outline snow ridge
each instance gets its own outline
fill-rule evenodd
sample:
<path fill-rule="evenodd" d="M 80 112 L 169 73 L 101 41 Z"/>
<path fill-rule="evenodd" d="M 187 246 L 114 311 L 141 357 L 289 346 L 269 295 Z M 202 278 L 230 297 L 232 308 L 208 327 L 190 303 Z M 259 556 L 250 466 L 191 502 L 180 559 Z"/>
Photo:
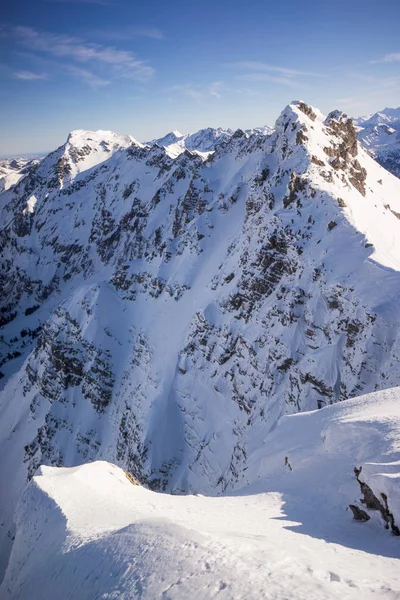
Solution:
<path fill-rule="evenodd" d="M 159 494 L 132 484 L 123 470 L 112 464 L 100 461 L 74 468 L 41 467 L 25 490 L 16 512 L 16 536 L 1 592 L 2 598 L 51 600 L 55 589 L 60 600 L 106 597 L 154 599 L 164 596 L 175 599 L 224 597 L 229 598 L 261 597 L 278 600 L 322 599 L 395 599 L 400 592 L 398 539 L 383 529 L 379 512 L 367 509 L 359 500 L 360 493 L 353 469 L 362 467 L 362 473 L 376 494 L 386 493 L 396 518 L 400 523 L 400 392 L 399 388 L 365 396 L 316 411 L 283 417 L 263 445 L 264 438 L 254 440 L 255 450 L 244 477 L 233 494 L 218 498 Z M 370 515 L 368 523 L 357 523 L 345 507 L 354 502 Z"/>

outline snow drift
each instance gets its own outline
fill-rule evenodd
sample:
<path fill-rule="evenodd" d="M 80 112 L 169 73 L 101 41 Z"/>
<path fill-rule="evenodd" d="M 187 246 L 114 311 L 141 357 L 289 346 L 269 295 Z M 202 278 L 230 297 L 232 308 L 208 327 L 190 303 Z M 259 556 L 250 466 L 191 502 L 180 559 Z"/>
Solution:
<path fill-rule="evenodd" d="M 317 411 L 284 417 L 265 442 L 257 439 L 249 466 L 232 495 L 222 497 L 178 496 L 155 493 L 131 483 L 122 469 L 105 462 L 97 462 L 75 468 L 41 467 L 25 491 L 16 514 L 17 532 L 6 576 L 1 589 L 2 597 L 22 600 L 34 597 L 49 600 L 56 594 L 60 600 L 99 598 L 212 598 L 325 599 L 396 599 L 400 593 L 400 579 L 396 557 L 400 557 L 399 540 L 385 532 L 376 513 L 368 523 L 356 523 L 346 509 L 349 503 L 358 501 L 360 493 L 353 471 L 354 464 L 369 470 L 368 480 L 376 494 L 386 490 L 396 518 L 400 520 L 400 392 L 399 388 L 365 396 Z"/>

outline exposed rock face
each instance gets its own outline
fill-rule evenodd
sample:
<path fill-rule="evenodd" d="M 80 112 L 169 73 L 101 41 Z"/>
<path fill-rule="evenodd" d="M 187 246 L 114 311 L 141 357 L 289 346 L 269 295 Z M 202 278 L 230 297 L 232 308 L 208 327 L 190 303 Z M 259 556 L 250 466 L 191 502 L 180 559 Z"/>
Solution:
<path fill-rule="evenodd" d="M 351 510 L 353 514 L 354 519 L 358 521 L 365 522 L 366 522 L 370 520 L 370 516 L 362 509 L 356 505 L 354 505 L 350 504 L 349 507 Z"/>
<path fill-rule="evenodd" d="M 353 125 L 345 116 L 332 112 L 325 123 L 320 111 L 296 102 L 283 111 L 271 136 L 237 132 L 221 143 L 206 161 L 186 150 L 173 160 L 160 146 L 149 147 L 106 133 L 78 132 L 9 191 L 0 196 L 2 213 L 0 280 L 1 290 L 2 379 L 0 441 L 11 468 L 18 472 L 21 485 L 40 463 L 66 465 L 102 458 L 121 465 L 137 479 L 159 490 L 219 492 L 232 487 L 247 466 L 254 428 L 267 434 L 282 414 L 318 408 L 349 397 L 400 383 L 399 311 L 400 265 L 399 183 L 357 146 Z"/>
<path fill-rule="evenodd" d="M 392 513 L 389 509 L 387 495 L 381 491 L 380 496 L 380 500 L 375 494 L 369 485 L 361 480 L 360 477 L 362 471 L 362 467 L 359 468 L 355 467 L 354 472 L 362 494 L 361 502 L 365 507 L 371 511 L 378 511 L 380 514 L 387 529 L 391 529 L 392 533 L 396 536 L 400 536 L 400 529 L 396 524 Z M 370 517 L 367 512 L 356 506 L 350 505 L 350 507 L 356 520 L 368 521 Z"/>

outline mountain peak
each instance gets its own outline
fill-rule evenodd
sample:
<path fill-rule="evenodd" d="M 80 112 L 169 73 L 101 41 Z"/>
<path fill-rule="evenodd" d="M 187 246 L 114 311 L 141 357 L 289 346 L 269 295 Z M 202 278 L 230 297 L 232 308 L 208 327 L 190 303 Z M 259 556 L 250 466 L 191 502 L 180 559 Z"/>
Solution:
<path fill-rule="evenodd" d="M 67 143 L 77 147 L 81 147 L 85 145 L 96 147 L 101 144 L 104 148 L 107 146 L 113 146 L 126 147 L 132 144 L 142 145 L 129 135 L 121 135 L 109 130 L 97 130 L 93 131 L 89 130 L 78 129 L 70 132 L 67 138 Z"/>
<path fill-rule="evenodd" d="M 352 121 L 336 110 L 327 116 L 300 100 L 285 107 L 271 136 L 208 129 L 186 136 L 174 159 L 163 146 L 132 146 L 130 138 L 119 143 L 111 132 L 72 132 L 67 144 L 48 156 L 11 190 L 0 195 L 1 220 L 6 224 L 2 237 L 0 320 L 3 338 L 0 442 L 6 459 L 0 467 L 0 487 L 7 489 L 7 501 L 2 514 L 1 543 L 12 524 L 12 510 L 23 483 L 42 464 L 67 466 L 107 458 L 156 490 L 216 494 L 233 489 L 245 477 L 248 466 L 263 452 L 265 432 L 273 429 L 283 414 L 316 409 L 357 395 L 400 384 L 400 234 L 400 183 L 358 146 Z M 210 143 L 215 150 L 207 162 L 197 155 Z"/>

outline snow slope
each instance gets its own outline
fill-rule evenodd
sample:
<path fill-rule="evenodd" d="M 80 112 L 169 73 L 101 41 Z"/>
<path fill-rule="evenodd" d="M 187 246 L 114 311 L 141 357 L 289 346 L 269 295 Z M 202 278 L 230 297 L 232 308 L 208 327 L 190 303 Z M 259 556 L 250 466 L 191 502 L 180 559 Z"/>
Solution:
<path fill-rule="evenodd" d="M 249 467 L 232 495 L 222 497 L 180 496 L 155 493 L 131 483 L 120 468 L 103 461 L 74 468 L 41 467 L 25 491 L 16 514 L 17 531 L 6 576 L 1 589 L 2 598 L 51 600 L 56 595 L 60 600 L 102 598 L 265 598 L 270 600 L 379 599 L 396 600 L 400 594 L 400 540 L 384 530 L 376 513 L 366 524 L 354 521 L 346 506 L 359 500 L 360 491 L 353 472 L 354 465 L 369 471 L 368 480 L 375 492 L 386 491 L 396 518 L 400 519 L 400 392 L 399 388 L 365 396 L 317 411 L 283 417 L 275 429 L 252 453 Z"/>
<path fill-rule="evenodd" d="M 0 195 L 1 248 L 0 447 L 1 547 L 6 557 L 10 546 L 14 508 L 24 486 L 40 465 L 72 466 L 100 459 L 120 465 L 154 490 L 218 494 L 233 490 L 248 468 L 253 453 L 284 414 L 311 410 L 365 393 L 400 385 L 400 181 L 379 166 L 357 143 L 356 132 L 349 120 L 337 111 L 326 117 L 300 101 L 284 108 L 272 136 L 236 132 L 205 160 L 186 150 L 173 160 L 161 146 L 150 147 L 107 133 L 78 132 L 10 190 Z"/>

